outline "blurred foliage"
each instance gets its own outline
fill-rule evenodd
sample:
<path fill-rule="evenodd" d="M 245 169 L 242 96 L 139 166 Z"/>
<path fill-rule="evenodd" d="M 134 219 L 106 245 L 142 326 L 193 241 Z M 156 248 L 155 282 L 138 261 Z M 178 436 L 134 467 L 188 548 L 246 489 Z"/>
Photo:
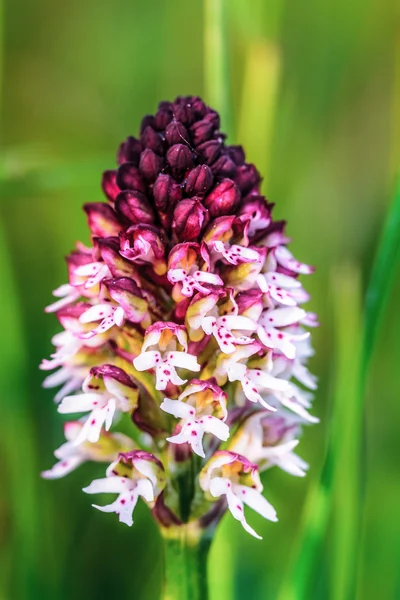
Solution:
<path fill-rule="evenodd" d="M 62 258 L 78 239 L 88 241 L 85 218 L 80 208 L 84 201 L 100 199 L 100 171 L 113 165 L 118 142 L 137 131 L 142 114 L 154 111 L 159 100 L 205 92 L 203 6 L 201 0 L 118 0 L 54 1 L 4 0 L 0 2 L 1 86 L 0 237 L 2 350 L 0 376 L 1 411 L 0 428 L 0 600 L 100 599 L 114 597 L 154 600 L 159 593 L 162 557 L 158 533 L 144 506 L 139 509 L 132 530 L 93 510 L 80 489 L 104 467 L 84 466 L 64 480 L 52 483 L 40 480 L 39 471 L 52 465 L 52 452 L 63 440 L 61 421 L 54 408 L 51 391 L 42 390 L 38 362 L 51 351 L 50 338 L 57 330 L 56 320 L 42 313 L 52 290 L 66 279 Z M 342 367 L 341 387 L 335 384 L 333 359 L 346 345 L 346 317 L 350 347 L 354 340 L 350 307 L 342 320 L 332 315 L 332 273 L 341 262 L 353 263 L 362 271 L 361 291 L 365 292 L 380 231 L 393 190 L 399 162 L 400 100 L 399 10 L 394 0 L 381 3 L 370 0 L 309 0 L 304 4 L 285 0 L 234 0 L 226 3 L 231 96 L 234 120 L 230 140 L 245 143 L 249 157 L 265 175 L 265 192 L 275 204 L 276 218 L 286 218 L 296 256 L 317 266 L 317 274 L 306 282 L 323 325 L 315 334 L 316 355 L 312 367 L 321 379 L 314 412 L 321 416 L 321 425 L 307 430 L 299 452 L 312 466 L 304 481 L 273 470 L 264 475 L 266 494 L 278 511 L 280 522 L 274 525 L 254 516 L 255 528 L 264 535 L 264 542 L 253 541 L 229 516 L 223 521 L 213 548 L 210 567 L 213 600 L 276 598 L 287 572 L 300 527 L 305 499 L 319 480 L 331 423 L 329 404 L 334 390 L 346 392 L 340 407 L 345 428 L 347 396 L 355 374 Z M 400 396 L 398 365 L 400 358 L 398 297 L 400 285 L 393 244 L 385 258 L 394 286 L 374 335 L 379 343 L 370 361 L 365 393 L 364 433 L 364 502 L 356 505 L 363 527 L 358 540 L 357 600 L 400 598 L 399 562 L 400 554 L 400 481 L 398 475 Z M 317 555 L 306 600 L 324 599 L 347 600 L 332 582 L 343 537 L 333 534 L 350 499 L 347 489 L 353 443 L 346 443 L 336 458 L 334 519 Z"/>

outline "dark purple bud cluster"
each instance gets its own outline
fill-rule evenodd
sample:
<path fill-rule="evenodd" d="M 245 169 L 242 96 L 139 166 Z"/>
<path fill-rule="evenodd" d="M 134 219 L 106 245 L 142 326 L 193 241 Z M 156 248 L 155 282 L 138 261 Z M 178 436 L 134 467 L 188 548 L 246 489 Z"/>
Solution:
<path fill-rule="evenodd" d="M 135 224 L 150 224 L 163 229 L 167 236 L 173 243 L 199 240 L 212 219 L 223 216 L 242 214 L 248 215 L 247 205 L 260 204 L 267 213 L 269 208 L 263 197 L 260 203 L 260 176 L 254 165 L 246 163 L 243 147 L 225 145 L 225 135 L 219 131 L 220 121 L 218 113 L 205 105 L 201 99 L 196 97 L 178 97 L 173 103 L 161 102 L 156 115 L 148 115 L 142 120 L 140 138 L 128 137 L 120 146 L 117 158 L 118 168 L 114 171 L 106 171 L 103 176 L 102 187 L 112 206 L 102 209 L 109 228 L 112 221 L 120 222 L 123 228 Z M 98 214 L 98 205 L 89 205 L 88 212 L 92 232 L 97 236 L 114 235 L 117 231 L 105 232 Z"/>

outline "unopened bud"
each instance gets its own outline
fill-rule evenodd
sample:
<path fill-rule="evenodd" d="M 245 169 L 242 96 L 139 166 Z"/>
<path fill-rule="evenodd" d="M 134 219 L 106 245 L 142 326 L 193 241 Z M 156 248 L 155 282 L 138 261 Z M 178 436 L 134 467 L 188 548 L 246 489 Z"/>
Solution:
<path fill-rule="evenodd" d="M 230 179 L 224 179 L 218 186 L 214 188 L 208 196 L 204 199 L 204 204 L 209 211 L 212 218 L 233 213 L 235 209 L 240 201 L 241 197 L 240 191 L 234 182 Z"/>

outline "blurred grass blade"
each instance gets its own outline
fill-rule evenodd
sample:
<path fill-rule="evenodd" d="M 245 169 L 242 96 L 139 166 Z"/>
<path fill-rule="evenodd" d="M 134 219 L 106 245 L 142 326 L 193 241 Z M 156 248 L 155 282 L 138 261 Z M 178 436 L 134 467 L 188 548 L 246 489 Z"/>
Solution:
<path fill-rule="evenodd" d="M 38 498 L 35 485 L 38 478 L 38 470 L 34 452 L 30 445 L 33 440 L 31 426 L 26 416 L 27 389 L 24 374 L 27 370 L 27 355 L 24 337 L 18 296 L 11 269 L 12 264 L 0 220 L 0 263 L 3 290 L 7 290 L 7 294 L 2 294 L 2 308 L 0 312 L 0 326 L 2 335 L 7 341 L 7 349 L 2 352 L 0 375 L 0 387 L 4 400 L 13 408 L 2 412 L 1 428 L 2 466 L 9 474 L 8 486 L 4 493 L 2 510 L 11 517 L 12 528 L 5 532 L 9 547 L 13 547 L 14 564 L 8 560 L 7 546 L 1 550 L 1 564 L 0 579 L 2 585 L 9 586 L 8 590 L 1 590 L 4 598 L 9 597 L 12 589 L 15 597 L 28 598 L 32 590 L 32 569 L 36 552 Z M 19 479 L 23 472 L 23 485 Z M 30 569 L 24 568 L 25 564 L 30 565 Z"/>
<path fill-rule="evenodd" d="M 247 160 L 256 163 L 263 177 L 264 183 L 268 183 L 273 127 L 276 110 L 276 102 L 279 84 L 281 68 L 281 63 L 278 45 L 275 42 L 261 39 L 250 44 L 246 52 L 245 65 L 245 75 L 242 90 L 241 106 L 238 129 L 238 138 L 246 151 Z"/>
<path fill-rule="evenodd" d="M 365 381 L 380 327 L 385 307 L 392 287 L 396 264 L 399 257 L 400 241 L 400 181 L 399 181 L 392 201 L 389 207 L 380 242 L 377 252 L 369 284 L 367 290 L 365 304 L 365 313 L 363 367 L 363 380 Z"/>
<path fill-rule="evenodd" d="M 331 428 L 333 515 L 333 525 L 330 540 L 331 559 L 329 568 L 330 580 L 330 599 L 335 600 L 353 600 L 355 596 L 356 579 L 360 537 L 362 504 L 361 493 L 361 461 L 363 418 L 363 396 L 360 385 L 362 350 L 362 304 L 360 271 L 353 266 L 347 266 L 334 271 L 333 276 L 334 304 L 334 321 L 336 333 L 336 344 L 335 359 L 336 365 L 334 418 Z"/>
<path fill-rule="evenodd" d="M 317 561 L 325 538 L 329 516 L 332 508 L 337 508 L 333 546 L 332 579 L 336 584 L 331 588 L 333 600 L 344 600 L 354 598 L 346 593 L 353 586 L 354 570 L 359 515 L 359 471 L 360 433 L 362 421 L 362 410 L 360 393 L 361 327 L 361 290 L 359 270 L 352 265 L 335 270 L 332 277 L 332 290 L 336 338 L 335 343 L 335 367 L 333 377 L 334 387 L 330 433 L 326 457 L 320 480 L 312 485 L 306 502 L 302 524 L 287 577 L 280 591 L 279 600 L 301 600 L 314 597 L 311 585 Z M 337 491 L 340 491 L 340 504 L 334 504 Z M 340 596 L 344 589 L 345 595 Z"/>
<path fill-rule="evenodd" d="M 208 103 L 220 113 L 223 131 L 227 131 L 231 141 L 234 136 L 231 104 L 230 97 L 231 91 L 230 87 L 229 66 L 227 36 L 227 27 L 226 18 L 227 0 L 204 0 L 204 65 L 205 87 L 205 98 Z"/>

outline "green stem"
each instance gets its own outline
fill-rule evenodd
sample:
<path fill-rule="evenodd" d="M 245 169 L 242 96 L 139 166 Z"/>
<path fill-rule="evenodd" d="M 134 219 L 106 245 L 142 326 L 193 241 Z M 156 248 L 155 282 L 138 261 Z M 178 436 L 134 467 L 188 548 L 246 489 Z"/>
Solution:
<path fill-rule="evenodd" d="M 165 561 L 163 591 L 162 600 L 208 600 L 207 570 L 207 560 L 212 538 L 208 533 L 200 530 L 193 523 L 163 530 Z"/>

